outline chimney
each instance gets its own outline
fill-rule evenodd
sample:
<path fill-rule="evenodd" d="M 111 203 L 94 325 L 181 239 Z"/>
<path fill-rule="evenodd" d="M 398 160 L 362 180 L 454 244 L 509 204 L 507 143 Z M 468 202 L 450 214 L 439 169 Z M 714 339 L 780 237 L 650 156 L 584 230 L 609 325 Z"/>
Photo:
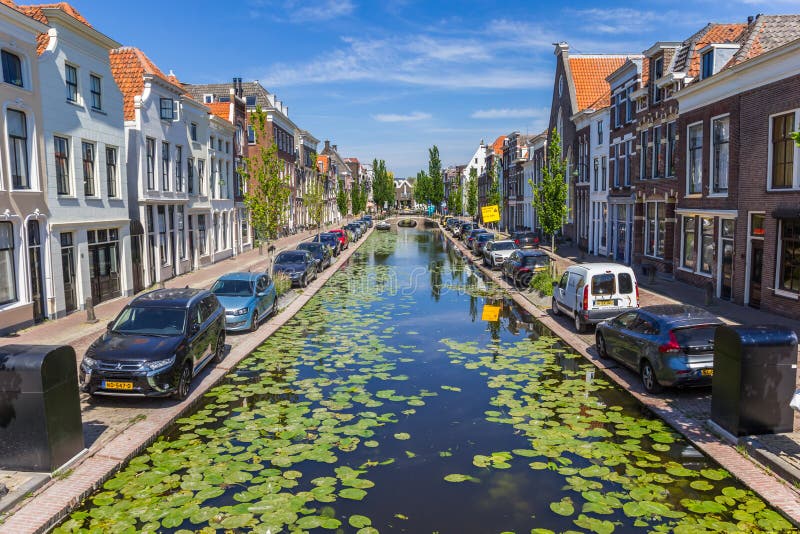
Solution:
<path fill-rule="evenodd" d="M 324 149 L 325 151 L 329 151 L 330 149 L 330 144 L 329 140 L 325 140 L 324 145 L 325 145 Z"/>
<path fill-rule="evenodd" d="M 748 25 L 752 24 L 754 20 L 755 17 L 751 15 L 752 16 L 748 16 L 747 21 Z"/>
<path fill-rule="evenodd" d="M 332 145 L 332 149 L 335 151 L 338 151 L 337 145 L 333 144 L 335 145 Z"/>

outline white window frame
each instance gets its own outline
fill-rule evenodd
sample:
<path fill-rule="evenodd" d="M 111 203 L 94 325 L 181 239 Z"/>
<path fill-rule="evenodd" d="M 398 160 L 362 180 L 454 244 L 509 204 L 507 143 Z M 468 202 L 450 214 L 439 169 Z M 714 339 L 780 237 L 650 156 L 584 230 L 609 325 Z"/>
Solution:
<path fill-rule="evenodd" d="M 709 141 L 710 145 L 709 150 L 710 159 L 709 166 L 709 197 L 724 198 L 728 196 L 728 192 L 730 188 L 730 148 L 731 140 L 730 117 L 730 113 L 725 113 L 710 118 L 709 137 Z M 728 157 L 729 161 L 727 182 L 728 180 L 728 188 L 724 191 L 715 191 L 715 172 L 716 170 L 714 125 L 716 121 L 728 117 Z"/>
<path fill-rule="evenodd" d="M 745 260 L 744 297 L 743 304 L 750 305 L 750 288 L 751 266 L 752 242 L 756 240 L 764 241 L 764 237 L 752 236 L 752 217 L 754 214 L 767 216 L 765 211 L 747 211 L 747 239 Z"/>
<path fill-rule="evenodd" d="M 791 299 L 800 300 L 800 293 L 793 292 L 780 288 L 781 264 L 780 266 L 782 251 L 782 238 L 783 224 L 784 220 L 779 218 L 777 221 L 776 237 L 777 251 L 774 267 L 774 279 L 773 290 L 775 295 Z"/>
<path fill-rule="evenodd" d="M 686 190 L 685 197 L 691 198 L 694 197 L 701 197 L 703 189 L 703 177 L 702 173 L 703 153 L 704 146 L 701 144 L 701 148 L 700 169 L 701 173 L 700 178 L 700 192 L 691 192 L 690 184 L 692 179 L 690 171 L 691 167 L 691 145 L 690 147 L 691 139 L 690 132 L 693 127 L 700 126 L 701 128 L 701 143 L 704 142 L 702 138 L 705 134 L 704 121 L 701 120 L 687 125 L 686 128 L 686 143 L 685 147 L 686 155 L 685 159 L 686 171 Z"/>
<path fill-rule="evenodd" d="M 800 162 L 797 161 L 800 157 L 800 148 L 795 144 L 794 148 L 793 171 L 793 184 L 791 188 L 772 188 L 772 181 L 773 137 L 773 118 L 777 116 L 794 113 L 794 119 L 795 127 L 800 128 L 797 123 L 800 118 L 800 107 L 793 109 L 789 109 L 769 115 L 768 120 L 768 133 L 767 144 L 768 152 L 766 172 L 766 187 L 768 192 L 783 192 L 800 190 Z"/>
<path fill-rule="evenodd" d="M 644 220 L 645 218 L 644 233 L 644 245 L 643 250 L 646 257 L 663 260 L 665 255 L 658 256 L 658 227 L 659 223 L 658 210 L 658 204 L 664 204 L 664 219 L 666 222 L 666 201 L 662 200 L 645 201 Z M 650 204 L 655 204 L 655 228 L 650 228 L 650 220 L 648 210 Z M 647 250 L 650 232 L 655 232 L 654 247 L 652 254 L 648 254 Z M 664 241 L 664 254 L 666 253 L 666 232 L 665 230 Z"/>

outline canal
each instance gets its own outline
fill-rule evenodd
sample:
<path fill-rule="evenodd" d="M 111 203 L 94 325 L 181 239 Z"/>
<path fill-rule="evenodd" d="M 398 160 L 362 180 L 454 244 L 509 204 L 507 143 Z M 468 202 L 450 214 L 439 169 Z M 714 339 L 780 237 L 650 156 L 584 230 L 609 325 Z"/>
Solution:
<path fill-rule="evenodd" d="M 207 393 L 201 404 L 94 494 L 57 529 L 60 533 L 88 529 L 100 532 L 300 532 L 304 531 L 444 533 L 645 532 L 779 531 L 791 528 L 788 522 L 634 400 L 589 363 L 566 348 L 463 261 L 438 231 L 419 228 L 375 232 L 302 310 L 241 363 L 227 381 Z"/>

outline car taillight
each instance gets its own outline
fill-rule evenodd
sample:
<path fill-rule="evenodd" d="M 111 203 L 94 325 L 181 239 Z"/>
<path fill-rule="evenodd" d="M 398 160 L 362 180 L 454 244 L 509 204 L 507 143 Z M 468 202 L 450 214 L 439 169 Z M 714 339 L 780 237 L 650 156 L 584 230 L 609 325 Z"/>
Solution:
<path fill-rule="evenodd" d="M 534 237 L 533 240 L 534 243 L 539 243 L 539 239 L 538 237 Z"/>
<path fill-rule="evenodd" d="M 588 311 L 589 307 L 589 286 L 585 284 L 583 294 L 583 309 Z"/>
<path fill-rule="evenodd" d="M 519 245 L 519 239 L 515 239 L 514 243 L 517 245 Z"/>
<path fill-rule="evenodd" d="M 638 308 L 640 304 L 639 292 L 638 283 L 635 283 L 636 301 L 636 305 Z"/>
<path fill-rule="evenodd" d="M 530 272 L 530 268 L 524 267 L 523 267 L 519 269 L 519 273 Z"/>
<path fill-rule="evenodd" d="M 669 341 L 666 343 L 659 346 L 658 350 L 662 353 L 675 353 L 679 352 L 681 348 L 673 331 L 669 331 Z"/>

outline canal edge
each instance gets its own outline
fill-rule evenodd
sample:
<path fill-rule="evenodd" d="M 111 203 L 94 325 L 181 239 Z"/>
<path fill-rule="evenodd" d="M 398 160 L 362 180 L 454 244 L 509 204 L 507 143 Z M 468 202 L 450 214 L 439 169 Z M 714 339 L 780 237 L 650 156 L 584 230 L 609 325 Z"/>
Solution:
<path fill-rule="evenodd" d="M 756 460 L 751 447 L 746 447 L 749 456 L 742 455 L 735 445 L 721 439 L 704 423 L 668 406 L 667 400 L 657 397 L 650 397 L 631 390 L 632 383 L 587 350 L 590 346 L 555 320 L 509 284 L 499 275 L 483 266 L 480 262 L 475 260 L 465 246 L 450 235 L 439 224 L 439 229 L 444 237 L 459 250 L 464 260 L 505 290 L 514 301 L 555 334 L 560 340 L 603 372 L 618 385 L 622 387 L 643 405 L 728 471 L 738 480 L 780 512 L 796 527 L 800 527 L 800 495 L 790 487 L 788 482 L 772 473 L 773 468 Z"/>
<path fill-rule="evenodd" d="M 96 450 L 86 455 L 62 475 L 53 475 L 50 481 L 10 512 L 0 526 L 0 534 L 35 534 L 47 532 L 81 505 L 83 501 L 155 441 L 165 430 L 199 403 L 207 391 L 221 383 L 230 372 L 234 368 L 254 350 L 297 314 L 308 301 L 315 296 L 330 278 L 346 265 L 348 260 L 374 231 L 373 226 L 357 243 L 353 243 L 339 256 L 339 260 L 305 288 L 277 315 L 261 326 L 255 339 L 245 341 L 230 352 L 195 385 L 188 398 L 180 403 L 165 409 L 131 425 Z"/>

